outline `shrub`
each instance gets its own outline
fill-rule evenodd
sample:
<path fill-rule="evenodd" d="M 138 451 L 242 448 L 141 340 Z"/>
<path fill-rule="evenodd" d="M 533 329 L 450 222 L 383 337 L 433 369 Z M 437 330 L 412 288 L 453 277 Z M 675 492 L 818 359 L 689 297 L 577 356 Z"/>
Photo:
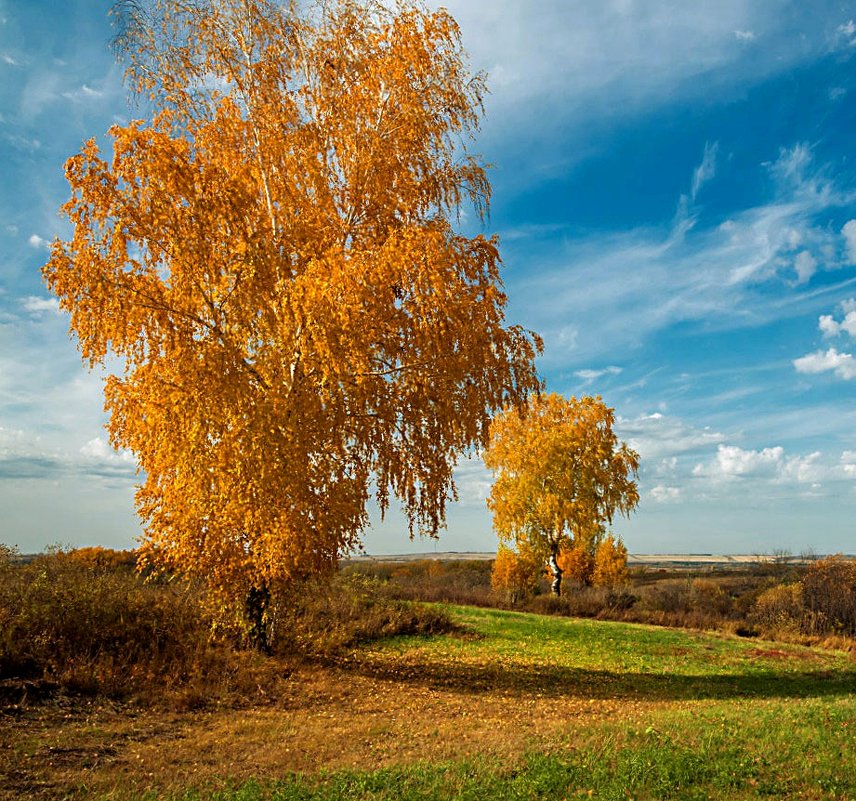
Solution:
<path fill-rule="evenodd" d="M 711 579 L 703 578 L 697 578 L 691 581 L 689 596 L 689 603 L 692 610 L 706 616 L 715 617 L 726 617 L 731 610 L 732 602 L 730 597 L 717 582 Z"/>
<path fill-rule="evenodd" d="M 194 591 L 186 585 L 150 586 L 130 571 L 92 568 L 68 554 L 58 552 L 19 566 L 5 563 L 0 590 L 0 678 L 48 679 L 71 690 L 125 695 L 144 690 L 150 682 L 180 684 L 198 678 L 218 662 L 208 650 L 210 621 L 204 614 Z"/>
<path fill-rule="evenodd" d="M 833 632 L 852 636 L 856 635 L 856 562 L 845 559 L 839 555 L 814 562 L 808 568 L 803 579 L 803 602 L 806 612 L 806 626 L 814 633 Z"/>
<path fill-rule="evenodd" d="M 609 534 L 601 540 L 597 547 L 594 560 L 593 583 L 597 586 L 615 586 L 628 584 L 630 580 L 627 565 L 627 549 L 620 539 L 615 539 L 613 535 Z"/>
<path fill-rule="evenodd" d="M 536 559 L 527 553 L 518 553 L 504 545 L 500 544 L 493 565 L 491 577 L 491 586 L 494 591 L 512 605 L 516 605 L 534 593 L 538 581 L 539 565 Z"/>
<path fill-rule="evenodd" d="M 750 621 L 760 627 L 768 634 L 774 634 L 778 632 L 799 630 L 802 622 L 804 609 L 803 602 L 803 587 L 799 582 L 790 584 L 778 584 L 762 592 L 757 598 L 749 616 Z"/>
<path fill-rule="evenodd" d="M 458 630 L 449 617 L 442 610 L 417 603 L 390 598 L 383 582 L 359 573 L 337 574 L 330 579 L 310 579 L 292 584 L 274 605 L 272 633 L 275 652 L 282 654 L 294 653 L 311 656 L 331 656 L 344 649 L 365 642 L 398 635 L 434 634 Z"/>

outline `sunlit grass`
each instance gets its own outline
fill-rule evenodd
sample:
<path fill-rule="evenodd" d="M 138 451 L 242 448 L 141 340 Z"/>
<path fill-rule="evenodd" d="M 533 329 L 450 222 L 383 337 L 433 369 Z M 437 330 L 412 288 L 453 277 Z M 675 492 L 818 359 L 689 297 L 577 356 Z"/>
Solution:
<path fill-rule="evenodd" d="M 165 733 L 135 742 L 142 721 L 130 723 L 115 715 L 97 732 L 92 721 L 75 727 L 65 722 L 26 738 L 28 759 L 51 753 L 46 744 L 112 754 L 103 771 L 63 768 L 63 774 L 46 774 L 69 798 L 276 801 L 331 801 L 335 799 L 655 799 L 856 798 L 856 749 L 856 662 L 848 653 L 638 625 L 555 618 L 465 607 L 448 607 L 449 612 L 468 632 L 437 636 L 392 638 L 356 649 L 338 663 L 309 667 L 283 688 L 291 694 L 266 708 L 225 710 L 168 722 L 155 718 L 147 724 Z"/>

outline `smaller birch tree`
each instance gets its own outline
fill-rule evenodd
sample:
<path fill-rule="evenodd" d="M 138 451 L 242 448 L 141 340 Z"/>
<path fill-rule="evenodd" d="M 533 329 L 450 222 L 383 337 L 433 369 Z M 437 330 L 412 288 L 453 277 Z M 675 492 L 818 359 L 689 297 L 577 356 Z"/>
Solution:
<path fill-rule="evenodd" d="M 639 455 L 619 440 L 614 431 L 614 411 L 598 397 L 566 398 L 556 393 L 532 396 L 527 406 L 506 408 L 491 424 L 489 445 L 484 455 L 485 464 L 494 472 L 494 482 L 487 503 L 493 515 L 494 528 L 502 542 L 512 542 L 519 548 L 530 548 L 543 556 L 552 574 L 551 590 L 556 596 L 561 593 L 562 569 L 559 563 L 559 553 L 586 542 L 618 513 L 628 517 L 640 500 L 636 479 L 639 463 Z"/>

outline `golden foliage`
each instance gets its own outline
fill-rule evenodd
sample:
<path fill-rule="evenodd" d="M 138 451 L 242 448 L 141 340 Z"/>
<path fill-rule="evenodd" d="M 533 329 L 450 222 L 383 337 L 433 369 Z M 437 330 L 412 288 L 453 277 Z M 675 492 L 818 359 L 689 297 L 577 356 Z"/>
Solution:
<path fill-rule="evenodd" d="M 600 541 L 595 552 L 592 581 L 595 586 L 615 586 L 629 584 L 630 580 L 627 565 L 627 548 L 620 539 L 617 539 L 610 533 Z"/>
<path fill-rule="evenodd" d="M 570 548 L 564 548 L 560 550 L 558 557 L 558 564 L 564 577 L 582 586 L 590 586 L 593 582 L 593 578 L 595 567 L 595 557 L 590 548 L 579 544 L 575 544 Z"/>
<path fill-rule="evenodd" d="M 504 595 L 510 603 L 515 604 L 533 593 L 537 587 L 538 575 L 540 571 L 540 563 L 531 552 L 524 550 L 518 553 L 500 542 L 491 573 L 491 587 L 496 594 Z"/>
<path fill-rule="evenodd" d="M 92 365 L 118 357 L 125 370 L 107 380 L 105 395 L 112 444 L 134 451 L 145 479 L 135 499 L 145 525 L 144 562 L 203 576 L 215 586 L 243 598 L 249 588 L 325 569 L 359 540 L 373 486 L 382 510 L 393 496 L 401 500 L 412 529 L 434 535 L 443 524 L 457 453 L 485 441 L 490 414 L 539 387 L 533 361 L 542 344 L 531 332 L 505 325 L 497 240 L 458 235 L 448 219 L 467 200 L 483 211 L 491 191 L 481 163 L 460 148 L 478 125 L 484 86 L 466 67 L 457 26 L 449 13 L 398 4 L 395 11 L 347 0 L 326 2 L 306 11 L 267 0 L 157 1 L 150 16 L 133 15 L 120 43 L 130 59 L 129 80 L 155 110 L 153 118 L 112 127 L 113 159 L 104 158 L 93 138 L 65 166 L 73 197 L 62 207 L 75 229 L 70 242 L 55 242 L 43 276 L 70 316 L 84 358 Z"/>
<path fill-rule="evenodd" d="M 527 408 L 511 407 L 496 417 L 491 426 L 489 446 L 484 457 L 495 478 L 488 501 L 497 533 L 501 540 L 524 544 L 549 557 L 554 576 L 560 580 L 561 571 L 556 561 L 562 549 L 571 549 L 576 544 L 589 549 L 606 522 L 611 522 L 616 512 L 628 515 L 638 503 L 639 495 L 635 479 L 639 462 L 638 454 L 620 441 L 613 430 L 614 413 L 599 397 L 565 398 L 557 394 L 532 395 Z M 558 594 L 558 583 L 553 590 Z"/>

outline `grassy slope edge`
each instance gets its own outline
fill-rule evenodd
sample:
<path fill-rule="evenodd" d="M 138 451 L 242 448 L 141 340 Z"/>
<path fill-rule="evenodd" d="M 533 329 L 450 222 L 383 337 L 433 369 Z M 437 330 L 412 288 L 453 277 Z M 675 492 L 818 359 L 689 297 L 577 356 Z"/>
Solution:
<path fill-rule="evenodd" d="M 856 762 L 856 661 L 837 652 L 636 625 L 556 618 L 454 606 L 450 613 L 475 635 L 396 638 L 354 650 L 337 664 L 324 664 L 291 677 L 287 691 L 263 708 L 223 710 L 172 717 L 115 710 L 20 726 L 27 735 L 3 739 L 19 792 L 26 789 L 21 774 L 30 770 L 29 796 L 128 799 L 270 799 L 623 798 L 856 798 L 856 776 L 845 767 Z M 76 748 L 89 752 L 88 761 L 56 758 Z"/>

